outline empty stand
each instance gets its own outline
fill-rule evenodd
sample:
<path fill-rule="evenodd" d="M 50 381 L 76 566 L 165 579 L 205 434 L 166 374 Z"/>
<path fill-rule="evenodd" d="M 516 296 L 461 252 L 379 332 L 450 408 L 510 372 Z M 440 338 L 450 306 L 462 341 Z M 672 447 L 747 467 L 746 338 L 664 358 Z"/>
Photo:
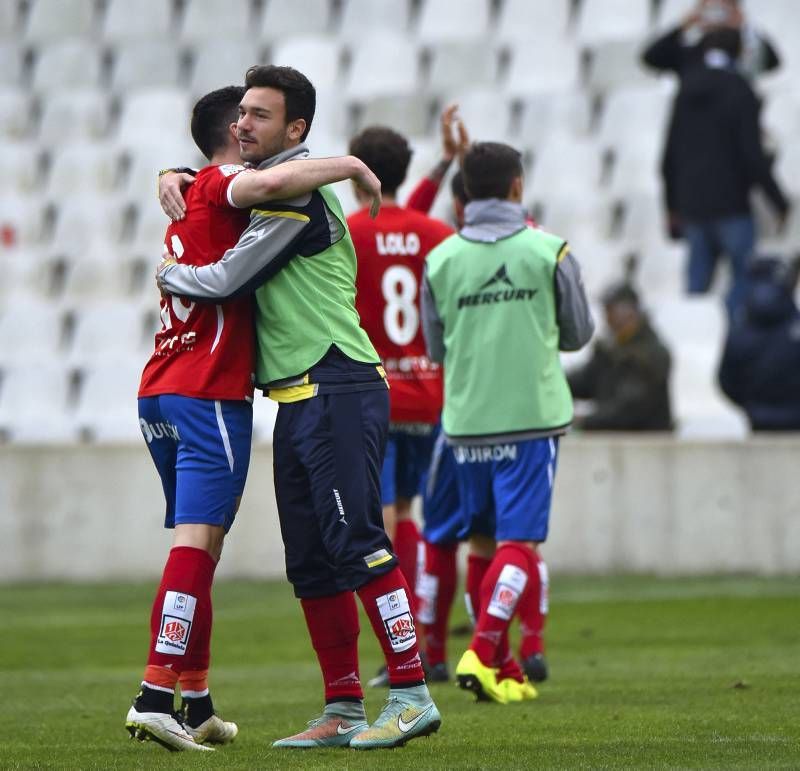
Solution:
<path fill-rule="evenodd" d="M 316 87 L 327 88 L 339 85 L 341 78 L 341 45 L 334 39 L 318 36 L 305 36 L 287 39 L 274 47 L 271 54 L 271 63 L 282 66 L 289 65 L 301 70 L 311 81 Z"/>
<path fill-rule="evenodd" d="M 18 87 L 22 85 L 22 74 L 24 69 L 25 53 L 22 47 L 12 40 L 4 40 L 0 37 L 0 86 L 9 86 Z"/>
<path fill-rule="evenodd" d="M 582 44 L 591 46 L 611 40 L 644 40 L 650 25 L 650 2 L 632 2 L 628 0 L 582 0 L 576 26 L 576 36 Z"/>
<path fill-rule="evenodd" d="M 246 71 L 253 65 L 266 62 L 261 47 L 256 41 L 233 41 L 223 40 L 212 46 L 200 46 L 196 51 L 193 70 L 190 81 L 190 91 L 194 97 L 198 97 L 212 90 L 231 85 L 243 85 Z"/>
<path fill-rule="evenodd" d="M 149 38 L 142 40 L 126 39 L 115 45 L 111 73 L 111 86 L 114 91 L 125 96 L 132 90 L 151 88 L 175 87 L 179 85 L 183 68 L 183 55 L 174 42 L 168 39 Z"/>
<path fill-rule="evenodd" d="M 93 88 L 101 85 L 102 55 L 99 47 L 85 40 L 70 39 L 49 45 L 38 50 L 34 64 L 32 83 L 33 90 L 38 93 L 53 93 L 64 89 L 85 88 Z"/>
<path fill-rule="evenodd" d="M 416 31 L 418 38 L 424 43 L 437 43 L 454 40 L 470 40 L 477 41 L 485 38 L 490 28 L 490 16 L 491 4 L 489 0 L 461 0 L 456 4 L 448 0 L 426 0 L 419 15 Z"/>
<path fill-rule="evenodd" d="M 578 86 L 580 78 L 580 61 L 575 48 L 571 43 L 565 43 L 552 38 L 536 40 L 535 44 L 523 43 L 516 43 L 511 50 L 511 59 L 504 88 L 509 94 L 523 96 L 539 92 L 554 92 L 571 90 Z"/>
<path fill-rule="evenodd" d="M 111 126 L 111 100 L 104 90 L 97 88 L 76 88 L 52 93 L 40 99 L 41 118 L 39 123 L 38 138 L 42 143 L 55 146 L 101 140 L 107 136 Z"/>
<path fill-rule="evenodd" d="M 82 38 L 88 40 L 96 30 L 95 3 L 84 0 L 34 0 L 30 8 L 24 33 L 27 42 L 37 44 L 50 44 L 68 37 Z"/>
<path fill-rule="evenodd" d="M 569 0 L 549 0 L 545 3 L 526 0 L 507 0 L 502 6 L 496 32 L 497 39 L 502 42 L 513 42 L 533 44 L 543 39 L 563 39 L 567 35 L 571 19 L 571 10 L 573 3 Z"/>
<path fill-rule="evenodd" d="M 449 42 L 433 47 L 430 52 L 430 63 L 427 84 L 430 91 L 437 94 L 445 93 L 460 88 L 465 81 L 475 88 L 486 88 L 491 86 L 497 81 L 499 60 L 498 53 L 493 46 L 488 45 L 477 47 L 471 42 Z"/>
<path fill-rule="evenodd" d="M 232 5 L 230 0 L 188 0 L 184 12 L 180 33 L 182 40 L 192 43 L 214 44 L 218 40 L 231 39 L 244 41 L 251 38 L 255 20 L 253 3 L 241 2 Z"/>
<path fill-rule="evenodd" d="M 346 90 L 349 97 L 356 99 L 365 99 L 387 93 L 414 93 L 417 88 L 418 54 L 415 46 L 402 36 L 390 33 L 382 33 L 375 35 L 364 41 L 353 50 L 349 77 Z"/>
<path fill-rule="evenodd" d="M 102 26 L 102 39 L 108 42 L 117 43 L 125 41 L 165 40 L 170 37 L 173 27 L 173 4 L 164 0 L 137 0 L 133 3 L 128 0 L 109 0 Z"/>
<path fill-rule="evenodd" d="M 126 99 L 120 115 L 117 140 L 122 145 L 130 147 L 140 147 L 146 144 L 172 144 L 186 138 L 188 119 L 191 107 L 190 100 L 184 89 L 174 89 L 165 88 L 141 91 L 131 94 Z"/>
<path fill-rule="evenodd" d="M 332 5 L 331 0 L 294 0 L 290 3 L 273 0 L 267 3 L 260 22 L 258 39 L 271 43 L 278 43 L 288 37 L 297 35 L 302 27 L 302 33 L 308 35 L 322 35 L 330 30 L 332 15 Z M 302 19 L 302 25 L 297 22 Z"/>
<path fill-rule="evenodd" d="M 409 0 L 346 0 L 340 21 L 339 34 L 343 39 L 358 45 L 366 38 L 382 30 L 404 33 L 408 31 L 410 16 L 410 5 Z"/>

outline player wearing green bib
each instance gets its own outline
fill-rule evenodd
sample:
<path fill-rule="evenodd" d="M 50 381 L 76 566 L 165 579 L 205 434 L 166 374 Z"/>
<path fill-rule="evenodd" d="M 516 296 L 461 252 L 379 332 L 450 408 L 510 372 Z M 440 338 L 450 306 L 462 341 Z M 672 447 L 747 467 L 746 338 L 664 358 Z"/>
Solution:
<path fill-rule="evenodd" d="M 521 204 L 523 184 L 520 156 L 513 148 L 497 143 L 475 143 L 465 156 L 462 173 L 470 202 L 466 206 L 464 227 L 428 254 L 422 302 L 423 325 L 431 359 L 444 364 L 445 392 L 442 426 L 454 449 L 465 532 L 472 533 L 472 554 L 484 557 L 483 576 L 467 580 L 478 586 L 473 601 L 477 622 L 472 643 L 455 670 L 459 684 L 481 698 L 503 703 L 537 696 L 508 652 L 508 628 L 515 615 L 523 621 L 535 611 L 527 605 L 541 602 L 537 582 L 546 583 L 536 546 L 546 539 L 559 436 L 567 430 L 572 418 L 572 400 L 559 360 L 559 350 L 576 350 L 590 340 L 593 326 L 577 263 L 562 238 L 529 227 Z M 495 539 L 499 547 L 491 557 Z"/>
<path fill-rule="evenodd" d="M 163 290 L 196 299 L 215 299 L 253 290 L 256 299 L 257 385 L 280 404 L 273 439 L 275 488 L 288 576 L 300 601 L 324 679 L 326 707 L 306 730 L 274 743 L 279 747 L 349 746 L 364 749 L 396 746 L 438 730 L 441 718 L 425 684 L 409 602 L 410 592 L 382 525 L 380 477 L 389 418 L 388 386 L 378 356 L 360 324 L 355 305 L 356 258 L 342 210 L 333 190 L 322 188 L 297 198 L 253 207 L 250 222 L 236 246 L 217 263 L 197 268 L 179 264 L 165 266 L 158 275 Z M 262 167 L 309 156 L 304 142 L 316 109 L 314 88 L 305 76 L 289 67 L 255 66 L 248 71 L 237 127 L 242 159 Z M 367 725 L 358 670 L 358 612 L 353 592 L 357 592 L 385 654 L 390 683 L 389 700 L 373 725 Z"/>

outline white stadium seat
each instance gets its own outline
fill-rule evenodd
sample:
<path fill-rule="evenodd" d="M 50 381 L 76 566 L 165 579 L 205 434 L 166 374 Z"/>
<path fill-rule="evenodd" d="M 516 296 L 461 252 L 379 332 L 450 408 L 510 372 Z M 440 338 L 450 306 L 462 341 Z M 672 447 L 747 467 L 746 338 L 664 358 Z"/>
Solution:
<path fill-rule="evenodd" d="M 120 158 L 115 145 L 94 143 L 67 146 L 54 156 L 49 173 L 45 195 L 47 200 L 60 201 L 79 194 L 100 195 L 109 192 L 119 184 L 121 178 L 120 167 Z"/>
<path fill-rule="evenodd" d="M 620 87 L 633 87 L 639 84 L 656 83 L 656 77 L 642 63 L 640 57 L 642 42 L 638 38 L 629 40 L 614 40 L 598 43 L 589 50 L 589 62 L 587 80 L 587 85 L 593 92 L 606 93 Z"/>
<path fill-rule="evenodd" d="M 28 141 L 5 141 L 0 144 L 0 195 L 7 193 L 25 195 L 32 195 L 41 184 L 43 174 L 41 160 L 41 146 L 34 142 Z"/>
<path fill-rule="evenodd" d="M 430 92 L 437 93 L 444 93 L 461 87 L 465 82 L 476 88 L 484 88 L 492 86 L 497 80 L 498 70 L 498 52 L 490 45 L 476 47 L 474 43 L 450 42 L 434 46 L 431 50 L 431 61 L 427 85 Z"/>
<path fill-rule="evenodd" d="M 685 18 L 697 8 L 697 0 L 661 0 L 658 7 L 657 26 L 664 30 L 680 25 Z"/>
<path fill-rule="evenodd" d="M 2 369 L 0 373 L 0 433 L 15 443 L 72 442 L 77 438 L 77 432 L 70 413 L 69 396 L 69 371 L 58 362 L 22 363 Z"/>
<path fill-rule="evenodd" d="M 20 20 L 18 15 L 19 3 L 8 1 L 0 4 L 0 39 L 10 39 L 17 33 Z"/>
<path fill-rule="evenodd" d="M 423 136 L 427 134 L 431 121 L 431 106 L 425 98 L 418 94 L 384 94 L 367 100 L 362 105 L 359 122 L 359 130 L 372 125 L 381 125 L 388 126 L 402 134 L 410 136 Z"/>
<path fill-rule="evenodd" d="M 247 68 L 264 62 L 260 47 L 255 41 L 232 41 L 220 40 L 211 45 L 201 46 L 197 49 L 190 82 L 190 90 L 194 97 L 199 97 L 210 91 L 229 85 L 243 85 Z"/>
<path fill-rule="evenodd" d="M 443 99 L 443 104 L 457 103 L 459 107 L 459 112 L 470 134 L 470 138 L 474 141 L 504 141 L 509 137 L 511 120 L 511 103 L 508 97 L 496 89 L 471 89 L 462 91 L 454 91 L 446 95 Z"/>
<path fill-rule="evenodd" d="M 341 77 L 340 64 L 342 46 L 334 39 L 320 36 L 290 37 L 274 47 L 270 57 L 272 64 L 283 66 L 291 66 L 303 72 L 316 87 L 325 88 L 339 85 Z"/>
<path fill-rule="evenodd" d="M 110 124 L 111 107 L 109 97 L 104 90 L 93 88 L 87 89 L 72 89 L 53 93 L 41 100 L 41 117 L 39 125 L 38 137 L 41 142 L 60 145 L 100 140 L 107 136 Z"/>
<path fill-rule="evenodd" d="M 93 366 L 85 368 L 81 392 L 74 419 L 76 427 L 84 439 L 101 443 L 108 442 L 142 442 L 142 435 L 139 423 L 136 395 L 146 357 L 130 356 L 124 359 L 113 361 L 94 360 Z"/>
<path fill-rule="evenodd" d="M 290 3 L 282 2 L 268 2 L 261 19 L 258 39 L 272 43 L 280 41 L 288 37 L 295 36 L 300 32 L 298 19 L 302 19 L 302 33 L 308 35 L 322 35 L 330 29 L 332 5 L 330 0 L 294 0 Z"/>
<path fill-rule="evenodd" d="M 611 40 L 622 40 L 626 39 L 644 41 L 650 26 L 650 3 L 639 0 L 582 0 L 576 27 L 576 36 L 581 43 L 590 45 Z"/>
<path fill-rule="evenodd" d="M 668 80 L 646 86 L 630 87 L 616 89 L 608 95 L 600 122 L 599 130 L 600 140 L 604 147 L 635 140 L 645 134 L 651 139 L 663 145 L 664 139 L 675 90 L 675 81 Z"/>
<path fill-rule="evenodd" d="M 134 354 L 145 357 L 153 348 L 153 336 L 160 325 L 150 323 L 158 314 L 158 305 L 145 308 L 142 302 L 106 299 L 81 307 L 76 313 L 76 321 L 71 346 L 67 354 L 67 360 L 73 365 L 87 367 L 98 361 L 108 362 L 124 360 Z"/>
<path fill-rule="evenodd" d="M 502 42 L 512 42 L 534 44 L 545 38 L 562 39 L 567 35 L 570 21 L 572 0 L 548 0 L 548 2 L 531 2 L 531 0 L 506 0 L 502 7 L 496 33 L 497 39 Z"/>
<path fill-rule="evenodd" d="M 168 39 L 149 38 L 144 40 L 123 40 L 114 47 L 113 65 L 111 71 L 111 85 L 113 90 L 125 96 L 132 90 L 147 88 L 178 86 L 182 70 L 182 53 L 176 46 L 174 42 Z"/>
<path fill-rule="evenodd" d="M 24 52 L 21 46 L 13 41 L 0 39 L 0 85 L 5 86 L 21 87 L 24 59 Z"/>
<path fill-rule="evenodd" d="M 157 138 L 150 137 L 145 141 L 129 147 L 127 154 L 129 164 L 124 185 L 126 199 L 135 203 L 152 202 L 156 201 L 156 194 L 158 174 L 161 169 L 172 167 L 185 167 L 198 168 L 206 162 L 189 135 L 189 116 L 188 111 L 184 118 L 177 114 L 169 118 L 178 131 L 164 137 L 159 142 Z M 183 127 L 183 136 L 178 132 Z"/>
<path fill-rule="evenodd" d="M 255 19 L 251 17 L 252 3 L 238 3 L 232 7 L 230 0 L 189 0 L 184 13 L 180 32 L 182 41 L 193 43 L 211 43 L 221 40 L 250 40 Z"/>
<path fill-rule="evenodd" d="M 20 139 L 28 133 L 31 123 L 32 108 L 30 95 L 25 90 L 15 87 L 0 87 L 0 138 L 7 139 Z"/>
<path fill-rule="evenodd" d="M 187 137 L 191 107 L 189 95 L 182 89 L 163 88 L 132 93 L 125 100 L 120 116 L 117 137 L 118 142 L 128 148 L 134 148 L 148 144 L 174 142 Z"/>
<path fill-rule="evenodd" d="M 18 191 L 4 190 L 0 193 L 0 234 L 4 241 L 8 239 L 20 246 L 30 246 L 39 243 L 43 234 L 44 216 L 43 207 L 41 201 L 34 197 L 18 195 Z"/>
<path fill-rule="evenodd" d="M 65 89 L 80 88 L 94 88 L 100 85 L 102 68 L 101 53 L 98 47 L 86 41 L 74 39 L 61 41 L 40 49 L 35 59 L 32 82 L 32 88 L 36 93 L 51 94 Z"/>
<path fill-rule="evenodd" d="M 125 217 L 124 200 L 117 196 L 107 194 L 85 195 L 55 199 L 51 201 L 58 208 L 51 242 L 71 255 L 90 248 L 94 242 L 118 241 L 121 235 Z"/>
<path fill-rule="evenodd" d="M 584 92 L 576 90 L 547 94 L 535 94 L 522 100 L 522 111 L 518 134 L 515 143 L 522 147 L 534 150 L 553 136 L 562 135 L 578 137 L 587 137 L 590 128 L 592 113 L 589 97 Z"/>
<path fill-rule="evenodd" d="M 131 40 L 139 41 L 167 39 L 172 29 L 172 10 L 173 4 L 164 0 L 136 0 L 135 4 L 128 0 L 109 0 L 103 22 L 101 35 L 105 41 L 116 43 Z"/>
<path fill-rule="evenodd" d="M 47 361 L 56 357 L 61 353 L 65 324 L 65 312 L 59 305 L 36 294 L 19 294 L 8 299 L 0 313 L 0 348 L 3 364 L 31 363 Z"/>
<path fill-rule="evenodd" d="M 34 0 L 29 14 L 25 31 L 26 42 L 40 44 L 44 43 L 48 44 L 69 37 L 80 37 L 88 40 L 95 30 L 94 3 L 87 0 Z"/>
<path fill-rule="evenodd" d="M 556 135 L 551 140 L 537 149 L 530 185 L 534 191 L 546 192 L 550 195 L 562 195 L 569 194 L 589 196 L 596 196 L 599 192 L 602 168 L 602 159 L 600 149 L 594 141 L 586 139 L 571 139 Z"/>
<path fill-rule="evenodd" d="M 445 41 L 477 41 L 485 38 L 489 35 L 490 7 L 490 0 L 461 0 L 455 4 L 450 0 L 426 0 L 423 6 L 417 22 L 416 33 L 420 41 L 427 43 L 437 43 Z"/>
<path fill-rule="evenodd" d="M 517 96 L 523 96 L 539 92 L 552 92 L 570 90 L 578 87 L 580 72 L 580 63 L 576 49 L 571 43 L 545 38 L 534 45 L 527 43 L 516 43 L 511 49 L 511 57 L 509 69 L 504 88 L 507 93 Z"/>
<path fill-rule="evenodd" d="M 381 30 L 386 30 L 396 33 L 404 33 L 408 30 L 409 22 L 409 0 L 346 0 L 340 23 L 339 33 L 342 38 L 356 45 L 369 36 Z"/>
<path fill-rule="evenodd" d="M 349 97 L 355 99 L 365 99 L 385 93 L 414 93 L 417 88 L 417 79 L 418 59 L 416 47 L 405 38 L 397 34 L 383 32 L 373 36 L 354 48 L 346 92 Z"/>

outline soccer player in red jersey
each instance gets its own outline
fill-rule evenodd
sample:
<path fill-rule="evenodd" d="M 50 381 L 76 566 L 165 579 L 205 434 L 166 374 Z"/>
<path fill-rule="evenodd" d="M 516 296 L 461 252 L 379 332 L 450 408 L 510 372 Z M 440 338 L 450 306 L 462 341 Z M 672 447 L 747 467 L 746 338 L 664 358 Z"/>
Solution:
<path fill-rule="evenodd" d="M 412 152 L 405 138 L 388 128 L 372 126 L 351 140 L 350 152 L 366 163 L 381 180 L 384 204 L 377 218 L 371 219 L 366 207 L 347 218 L 358 259 L 356 306 L 364 327 L 382 359 L 390 385 L 390 430 L 381 480 L 385 525 L 409 585 L 415 587 L 421 534 L 411 516 L 411 499 L 421 491 L 421 481 L 429 465 L 442 405 L 442 384 L 440 368 L 428 360 L 420 324 L 419 291 L 425 257 L 430 250 L 453 232 L 449 226 L 418 211 L 399 206 L 396 199 L 397 189 L 404 181 Z M 381 675 L 371 683 L 384 684 Z M 367 199 L 357 191 L 363 204 Z"/>
<path fill-rule="evenodd" d="M 251 295 L 247 294 L 219 303 L 191 302 L 175 295 L 161 299 L 162 329 L 156 334 L 155 349 L 144 370 L 139 391 L 140 426 L 161 480 L 167 504 L 165 526 L 175 529 L 174 540 L 152 608 L 150 649 L 141 690 L 125 721 L 132 736 L 154 740 L 171 750 L 208 750 L 204 743 L 228 743 L 238 734 L 237 726 L 215 715 L 208 687 L 212 619 L 211 586 L 224 539 L 235 517 L 249 466 L 255 345 Z M 319 186 L 354 176 L 364 184 L 378 188 L 378 183 L 362 163 L 353 157 L 302 161 L 260 171 L 243 169 L 235 127 L 244 88 L 230 86 L 205 95 L 194 107 L 191 128 L 193 138 L 210 163 L 197 174 L 186 195 L 185 206 L 166 230 L 165 253 L 176 261 L 197 267 L 213 263 L 238 241 L 249 220 L 249 207 L 262 201 L 309 192 Z M 181 722 L 173 712 L 174 686 L 180 685 L 185 711 Z"/>

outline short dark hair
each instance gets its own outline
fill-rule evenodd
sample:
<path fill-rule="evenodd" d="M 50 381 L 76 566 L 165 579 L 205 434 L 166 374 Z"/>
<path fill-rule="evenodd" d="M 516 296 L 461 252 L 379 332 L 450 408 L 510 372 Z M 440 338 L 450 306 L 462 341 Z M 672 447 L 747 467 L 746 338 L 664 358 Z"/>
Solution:
<path fill-rule="evenodd" d="M 292 67 L 271 65 L 254 65 L 248 69 L 245 78 L 245 89 L 256 87 L 271 88 L 282 92 L 284 96 L 287 123 L 299 119 L 305 120 L 307 126 L 300 139 L 304 141 L 309 133 L 315 113 L 316 103 L 316 92 L 314 86 L 306 76 Z"/>
<path fill-rule="evenodd" d="M 463 204 L 466 205 L 469 201 L 469 197 L 467 194 L 464 184 L 463 174 L 461 170 L 458 170 L 452 177 L 450 186 L 452 196 Z"/>
<path fill-rule="evenodd" d="M 365 129 L 350 140 L 350 153 L 365 163 L 380 180 L 382 189 L 385 194 L 394 195 L 405 179 L 413 152 L 404 136 L 385 126 L 373 126 Z"/>
<path fill-rule="evenodd" d="M 223 148 L 226 144 L 229 125 L 237 122 L 239 104 L 245 92 L 244 86 L 228 86 L 209 93 L 200 98 L 193 108 L 191 120 L 191 134 L 194 141 L 205 157 L 210 160 L 214 153 Z"/>
<path fill-rule="evenodd" d="M 605 289 L 601 295 L 601 301 L 605 307 L 620 304 L 630 304 L 638 309 L 640 306 L 640 299 L 637 291 L 629 282 L 624 281 L 618 283 L 612 284 Z"/>
<path fill-rule="evenodd" d="M 493 142 L 478 142 L 471 145 L 462 163 L 465 190 L 470 200 L 493 198 L 507 199 L 513 180 L 523 175 L 521 155 L 518 151 L 506 144 Z"/>

